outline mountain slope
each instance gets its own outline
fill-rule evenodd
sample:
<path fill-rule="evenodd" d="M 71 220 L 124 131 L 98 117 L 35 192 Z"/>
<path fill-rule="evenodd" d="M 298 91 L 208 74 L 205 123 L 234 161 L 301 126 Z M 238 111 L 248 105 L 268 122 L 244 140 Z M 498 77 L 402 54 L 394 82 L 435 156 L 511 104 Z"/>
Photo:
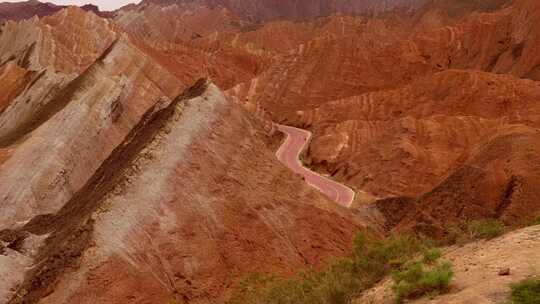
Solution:
<path fill-rule="evenodd" d="M 87 303 L 104 302 L 122 303 L 128 301 L 165 302 L 173 300 L 222 301 L 232 286 L 244 275 L 255 270 L 276 271 L 286 274 L 297 268 L 316 266 L 329 257 L 346 253 L 356 230 L 362 227 L 360 222 L 290 173 L 275 159 L 274 152 L 278 138 L 271 138 L 242 107 L 227 100 L 215 85 L 201 80 L 191 88 L 189 82 L 201 72 L 174 74 L 182 65 L 197 71 L 196 61 L 177 62 L 176 69 L 161 65 L 163 54 L 139 40 L 118 30 L 114 24 L 77 8 L 71 7 L 49 17 L 5 24 L 1 33 L 2 78 L 18 84 L 11 87 L 0 120 L 4 122 L 0 171 L 2 211 L 0 229 L 0 303 Z"/>
<path fill-rule="evenodd" d="M 539 214 L 540 154 L 540 85 L 538 41 L 540 4 L 533 0 L 371 1 L 328 0 L 312 1 L 233 0 L 149 1 L 124 7 L 108 19 L 76 7 L 64 8 L 40 18 L 3 22 L 0 32 L 0 267 L 0 303 L 222 303 L 241 278 L 252 271 L 287 275 L 324 264 L 329 258 L 347 254 L 355 232 L 367 226 L 377 234 L 408 231 L 438 239 L 447 238 L 449 228 L 475 219 L 494 218 L 512 226 Z M 310 130 L 315 135 L 301 160 L 319 172 L 358 191 L 352 209 L 340 208 L 281 165 L 274 154 L 282 137 L 271 132 L 274 121 Z"/>
<path fill-rule="evenodd" d="M 430 0 L 387 0 L 383 1 L 369 0 L 360 0 L 356 1 L 346 0 L 320 0 L 316 1 L 302 0 L 289 2 L 270 0 L 249 0 L 245 1 L 233 0 L 199 0 L 195 1 L 161 0 L 143 0 L 140 6 L 152 4 L 167 6 L 175 4 L 195 3 L 201 6 L 206 6 L 212 8 L 219 7 L 223 7 L 245 20 L 257 22 L 280 19 L 289 20 L 302 20 L 337 14 L 374 14 L 399 9 L 406 10 L 410 10 L 435 7 L 442 8 L 451 14 L 455 15 L 476 10 L 492 10 L 499 7 L 508 2 L 507 0 L 477 0 L 471 1 L 455 0 L 448 4 L 448 1 Z"/>
<path fill-rule="evenodd" d="M 316 264 L 328 255 L 342 254 L 347 250 L 353 231 L 359 227 L 351 219 L 337 211 L 320 195 L 303 184 L 301 179 L 291 175 L 275 160 L 272 152 L 266 150 L 263 134 L 238 107 L 227 102 L 212 84 L 206 89 L 196 87 L 197 92 L 174 100 L 146 124 L 132 140 L 121 145 L 115 153 L 119 158 L 105 161 L 103 169 L 118 171 L 118 178 L 104 177 L 105 185 L 90 185 L 92 192 L 81 191 L 66 205 L 69 209 L 77 205 L 90 212 L 71 212 L 68 226 L 59 229 L 50 237 L 51 242 L 40 255 L 46 262 L 28 277 L 21 290 L 28 288 L 29 294 L 20 293 L 22 302 L 46 295 L 39 303 L 80 303 L 140 301 L 165 302 L 172 300 L 202 302 L 221 297 L 240 276 L 251 271 L 283 271 Z M 92 247 L 72 253 L 73 239 L 61 237 L 78 229 L 90 229 Z M 56 257 L 60 253 L 80 256 L 79 267 L 59 270 L 56 285 L 49 276 L 58 264 Z M 240 146 L 233 142 L 232 138 L 239 139 Z M 34 291 L 31 286 L 42 286 Z M 252 155 L 248 160 L 243 155 Z"/>

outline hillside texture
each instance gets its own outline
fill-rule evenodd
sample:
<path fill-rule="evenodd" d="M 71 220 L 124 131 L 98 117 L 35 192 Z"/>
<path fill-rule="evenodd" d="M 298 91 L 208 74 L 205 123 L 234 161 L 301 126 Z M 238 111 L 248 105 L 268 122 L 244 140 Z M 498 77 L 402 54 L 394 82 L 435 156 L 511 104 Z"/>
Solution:
<path fill-rule="evenodd" d="M 479 219 L 496 219 L 513 228 L 540 216 L 540 3 L 535 0 L 392 0 L 385 1 L 363 0 L 274 1 L 268 0 L 147 0 L 105 14 L 94 7 L 55 6 L 34 1 L 0 4 L 0 292 L 1 303 L 224 303 L 239 281 L 249 273 L 262 272 L 288 276 L 305 269 L 322 267 L 334 257 L 348 255 L 356 232 L 367 229 L 378 237 L 394 232 L 411 232 L 439 240 L 447 238 L 451 228 Z M 458 280 L 450 293 L 433 303 L 498 303 L 508 292 L 507 284 L 538 272 L 538 228 L 533 227 L 490 241 L 446 249 L 446 255 L 456 263 Z M 351 208 L 340 207 L 281 164 L 275 154 L 283 140 L 274 123 L 306 129 L 314 135 L 300 159 L 311 169 L 357 191 Z M 376 303 L 388 301 L 388 286 L 384 284 L 363 296 L 373 296 Z M 510 278 L 498 278 L 491 270 L 504 266 L 513 269 Z"/>

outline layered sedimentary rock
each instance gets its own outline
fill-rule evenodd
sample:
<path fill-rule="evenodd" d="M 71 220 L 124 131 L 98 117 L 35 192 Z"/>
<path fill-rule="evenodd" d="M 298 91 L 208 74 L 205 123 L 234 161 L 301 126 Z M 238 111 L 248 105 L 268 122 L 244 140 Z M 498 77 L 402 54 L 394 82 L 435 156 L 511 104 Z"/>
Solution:
<path fill-rule="evenodd" d="M 404 40 L 411 23 L 396 18 L 384 19 L 365 19 L 357 17 L 332 17 L 327 20 L 324 30 L 312 39 L 301 43 L 276 59 L 277 63 L 272 65 L 255 79 L 238 85 L 229 93 L 233 98 L 248 104 L 265 109 L 273 115 L 274 120 L 289 123 L 289 118 L 297 114 L 296 112 L 312 108 L 326 102 L 375 90 L 395 87 L 423 74 L 435 71 L 435 69 L 410 47 L 410 43 Z"/>
<path fill-rule="evenodd" d="M 137 8 L 130 6 L 118 11 L 114 22 L 134 40 L 136 44 L 155 60 L 166 68 L 177 77 L 185 81 L 193 81 L 199 77 L 209 77 L 223 89 L 228 89 L 239 83 L 247 81 L 257 75 L 270 60 L 269 56 L 251 51 L 246 48 L 239 48 L 223 47 L 219 33 L 240 33 L 247 24 L 223 8 L 212 8 L 191 2 L 187 3 L 180 2 L 164 6 L 152 4 Z M 203 42 L 197 40 L 205 36 Z"/>
<path fill-rule="evenodd" d="M 458 2 L 435 4 L 417 21 L 385 16 L 378 19 L 368 19 L 367 23 L 348 23 L 346 28 L 358 30 L 341 35 L 335 31 L 328 31 L 326 36 L 315 38 L 280 58 L 279 63 L 271 66 L 254 80 L 237 86 L 228 92 L 237 102 L 242 103 L 256 115 L 266 115 L 277 121 L 314 130 L 314 139 L 308 154 L 314 168 L 380 198 L 405 196 L 415 198 L 430 191 L 469 160 L 474 149 L 485 144 L 484 139 L 516 124 L 534 128 L 538 127 L 538 84 L 534 81 L 537 62 L 536 41 L 538 5 L 531 1 L 517 1 L 507 7 L 501 2 L 485 2 L 484 12 L 451 19 L 443 19 L 438 23 L 430 19 L 442 16 L 439 11 L 463 10 Z M 501 187 L 492 185 L 494 189 L 476 188 L 466 195 L 501 195 Z M 480 205 L 487 211 L 474 214 L 480 218 L 497 209 L 485 200 Z M 502 216 L 516 220 L 527 213 L 522 210 L 519 215 Z M 540 206 L 524 202 L 517 203 L 537 210 Z M 491 179 L 496 173 L 484 167 Z M 509 183 L 512 176 L 506 176 L 503 183 Z M 528 188 L 528 195 L 535 195 L 534 189 Z"/>
<path fill-rule="evenodd" d="M 316 266 L 330 256 L 346 254 L 353 234 L 371 216 L 386 230 L 412 230 L 434 237 L 444 237 L 449 225 L 490 216 L 514 225 L 539 211 L 537 186 L 540 182 L 539 145 L 540 100 L 538 42 L 540 5 L 533 0 L 421 1 L 148 1 L 121 9 L 109 20 L 72 6 L 47 17 L 3 24 L 0 35 L 0 303 L 81 303 L 172 302 L 203 303 L 222 302 L 241 277 L 255 271 L 289 274 L 305 267 Z M 377 199 L 371 204 L 358 196 L 352 211 L 338 208 L 279 164 L 274 156 L 280 137 L 267 134 L 274 121 L 309 129 L 315 135 L 304 159 L 311 167 Z"/>
<path fill-rule="evenodd" d="M 466 222 L 478 218 L 497 218 L 504 222 L 511 224 L 525 222 L 535 218 L 540 207 L 537 198 L 540 194 L 536 185 L 540 180 L 540 169 L 538 155 L 540 144 L 540 134 L 537 128 L 518 125 L 501 128 L 480 142 L 470 154 L 469 159 L 432 190 L 421 196 L 415 203 L 416 208 L 408 207 L 411 212 L 406 214 L 396 228 L 401 229 L 412 229 L 428 235 L 433 235 L 439 237 L 444 236 L 446 229 L 453 224 Z"/>
<path fill-rule="evenodd" d="M 266 152 L 264 136 L 251 119 L 237 106 L 226 101 L 216 86 L 200 83 L 198 87 L 165 104 L 162 109 L 145 117 L 128 137 L 111 155 L 87 185 L 68 202 L 56 219 L 69 225 L 53 232 L 41 256 L 46 262 L 32 272 L 23 284 L 14 303 L 44 296 L 40 303 L 80 303 L 141 301 L 152 302 L 183 301 L 202 302 L 221 297 L 241 275 L 253 271 L 289 271 L 294 268 L 317 264 L 327 255 L 342 254 L 346 249 L 356 225 L 345 215 L 340 215 L 322 196 L 302 183 L 301 179 L 287 172 L 275 159 L 271 151 Z M 81 266 L 74 269 L 65 267 L 65 259 L 58 258 L 59 253 L 77 257 Z M 73 237 L 73 230 L 78 238 L 88 238 L 78 249 Z M 56 285 L 50 278 L 51 267 L 58 272 Z"/>
<path fill-rule="evenodd" d="M 275 159 L 273 152 L 276 143 L 242 107 L 227 100 L 216 86 L 201 80 L 191 90 L 185 90 L 202 72 L 197 60 L 177 60 L 170 66 L 162 47 L 146 45 L 146 41 L 122 32 L 111 22 L 76 8 L 69 8 L 49 17 L 5 24 L 0 35 L 1 76 L 3 97 L 1 115 L 0 185 L 2 213 L 0 223 L 0 303 L 80 303 L 113 302 L 221 301 L 240 278 L 249 272 L 263 270 L 290 273 L 297 268 L 317 265 L 330 256 L 345 254 L 355 231 L 361 227 L 358 222 L 288 171 Z M 189 54 L 187 47 L 177 53 Z"/>
<path fill-rule="evenodd" d="M 416 81 L 400 89 L 368 93 L 351 98 L 330 102 L 314 110 L 299 113 L 296 124 L 313 127 L 318 136 L 314 139 L 310 152 L 313 165 L 327 171 L 380 197 L 395 195 L 417 196 L 433 187 L 467 155 L 463 154 L 469 151 L 481 140 L 502 126 L 516 124 L 538 125 L 539 109 L 536 101 L 540 96 L 539 86 L 534 82 L 506 76 L 474 71 L 449 70 Z M 386 164 L 380 168 L 381 160 Z"/>
<path fill-rule="evenodd" d="M 276 120 L 287 122 L 298 111 L 309 110 L 326 102 L 372 91 L 392 89 L 405 85 L 416 79 L 449 69 L 470 69 L 509 74 L 522 78 L 535 79 L 538 58 L 536 50 L 537 22 L 535 17 L 538 13 L 537 5 L 530 2 L 518 1 L 512 5 L 489 13 L 478 13 L 450 22 L 444 18 L 438 22 L 429 19 L 428 15 L 434 18 L 442 18 L 440 13 L 433 13 L 443 8 L 427 10 L 418 20 L 385 16 L 363 20 L 356 18 L 330 17 L 336 23 L 340 22 L 343 30 L 329 29 L 306 41 L 302 41 L 286 55 L 276 60 L 279 64 L 272 65 L 266 71 L 250 82 L 239 85 L 234 93 L 238 98 L 269 110 Z"/>
<path fill-rule="evenodd" d="M 115 21 L 121 26 L 127 30 L 143 38 L 151 40 L 177 42 L 203 37 L 216 32 L 239 31 L 242 27 L 243 21 L 237 17 L 225 8 L 202 6 L 195 2 L 187 2 L 179 1 L 174 3 L 158 5 L 154 4 L 145 5 L 141 8 L 137 8 L 127 7 L 118 11 Z"/>
<path fill-rule="evenodd" d="M 477 69 L 495 73 L 504 73 L 514 75 L 518 77 L 537 80 L 538 58 L 537 52 L 538 42 L 538 16 L 540 8 L 535 1 L 515 1 L 510 5 L 495 12 L 472 15 L 453 25 L 416 34 L 414 40 L 420 54 L 430 62 L 441 68 Z"/>
<path fill-rule="evenodd" d="M 289 2 L 270 0 L 250 0 L 246 1 L 232 0 L 199 0 L 195 1 L 175 0 L 144 0 L 140 5 L 156 4 L 164 6 L 180 3 L 185 3 L 194 2 L 200 5 L 211 7 L 224 7 L 243 19 L 258 22 L 278 19 L 297 20 L 308 19 L 340 13 L 347 14 L 369 14 L 378 13 L 398 8 L 403 9 L 411 9 L 418 8 L 430 1 L 423 0 L 392 0 L 382 1 L 368 0 L 352 1 L 348 0 L 312 1 L 304 0 Z"/>
<path fill-rule="evenodd" d="M 11 233 L 30 222 L 56 214 L 89 179 L 114 148 L 119 144 L 145 112 L 158 100 L 174 95 L 179 88 L 177 80 L 151 62 L 124 38 L 111 31 L 107 21 L 73 7 L 49 18 L 8 24 L 4 26 L 1 39 L 9 41 L 11 36 L 26 37 L 28 41 L 16 39 L 16 43 L 5 43 L 2 57 L 8 56 L 11 65 L 19 64 L 32 75 L 22 92 L 11 100 L 2 113 L 2 149 L 4 157 L 0 172 L 2 183 L 2 230 L 3 240 L 10 244 L 20 237 Z M 37 242 L 24 255 L 16 252 L 2 256 L 4 278 L 9 281 L 1 285 L 2 302 L 9 299 L 6 293 L 13 292 L 25 272 L 20 267 L 30 267 L 32 258 L 41 241 L 53 230 L 46 228 L 39 232 L 41 236 L 29 237 Z M 52 34 L 55 24 L 68 31 L 63 33 L 72 39 L 56 39 Z M 17 272 L 19 276 L 8 276 L 9 272 Z M 77 52 L 62 53 L 78 48 Z M 86 34 L 85 45 L 81 34 Z M 34 35 L 22 35 L 26 31 Z M 153 79 L 148 77 L 154 71 Z"/>
<path fill-rule="evenodd" d="M 19 22 L 10 21 L 3 25 L 0 37 L 0 67 L 2 71 L 0 81 L 4 84 L 0 88 L 2 95 L 2 110 L 0 116 L 0 144 L 3 150 L 12 150 L 11 144 L 19 144 L 24 137 L 53 115 L 71 99 L 84 71 L 92 65 L 119 36 L 108 21 L 76 8 L 70 8 L 40 20 L 36 18 Z"/>

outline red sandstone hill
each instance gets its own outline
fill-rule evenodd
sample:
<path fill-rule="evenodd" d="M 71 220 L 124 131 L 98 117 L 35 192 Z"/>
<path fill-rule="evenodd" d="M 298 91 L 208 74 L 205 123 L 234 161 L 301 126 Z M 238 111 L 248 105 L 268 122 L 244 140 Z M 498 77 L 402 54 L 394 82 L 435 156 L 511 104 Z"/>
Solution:
<path fill-rule="evenodd" d="M 480 218 L 497 218 L 512 226 L 539 214 L 540 158 L 540 51 L 540 4 L 535 0 L 331 1 L 210 0 L 180 1 L 150 0 L 123 8 L 108 18 L 96 14 L 93 6 L 61 8 L 32 1 L 22 4 L 0 4 L 0 18 L 7 18 L 0 31 L 0 303 L 222 303 L 241 277 L 255 271 L 289 274 L 307 267 L 316 267 L 332 256 L 347 254 L 355 232 L 365 226 L 382 227 L 382 232 L 411 230 L 434 237 L 445 237 L 447 227 Z M 270 120 L 312 130 L 314 137 L 304 159 L 312 168 L 367 194 L 358 196 L 352 210 L 340 209 L 274 159 L 280 137 L 267 135 L 262 125 Z M 9 7 L 10 14 L 2 15 L 3 7 Z"/>
<path fill-rule="evenodd" d="M 190 3 L 211 7 L 222 7 L 229 10 L 238 16 L 251 21 L 264 21 L 280 19 L 297 20 L 307 19 L 339 13 L 352 14 L 357 14 L 379 12 L 396 8 L 415 8 L 427 2 L 427 0 L 393 0 L 385 1 L 363 0 L 354 1 L 346 0 L 322 0 L 314 1 L 310 0 L 290 1 L 262 0 L 198 0 L 194 1 L 176 0 L 145 0 L 140 4 L 143 6 L 151 3 L 166 6 L 175 4 Z"/>
<path fill-rule="evenodd" d="M 5 23 L 0 34 L 0 91 L 3 98 L 0 119 L 2 218 L 0 226 L 0 303 L 123 303 L 133 301 L 159 303 L 173 301 L 205 301 L 222 299 L 243 275 L 255 271 L 290 273 L 295 269 L 318 265 L 330 256 L 346 254 L 354 233 L 362 225 L 353 216 L 335 206 L 319 193 L 281 166 L 274 156 L 275 143 L 240 105 L 229 102 L 213 83 L 195 80 L 204 74 L 202 58 L 167 60 L 167 51 L 184 57 L 201 51 L 151 46 L 123 32 L 111 21 L 71 6 L 47 18 Z M 227 65 L 216 64 L 222 59 L 212 58 L 215 69 L 227 69 Z"/>
<path fill-rule="evenodd" d="M 499 217 L 511 224 L 540 213 L 540 206 L 532 200 L 513 200 L 511 211 L 501 211 L 496 202 L 501 201 L 514 179 L 534 173 L 534 166 L 529 167 L 527 173 L 508 173 L 502 176 L 487 165 L 477 166 L 487 180 L 498 179 L 497 183 L 468 189 L 463 186 L 479 178 L 463 175 L 463 166 L 472 161 L 472 152 L 487 145 L 486 137 L 497 137 L 501 130 L 538 128 L 538 42 L 538 4 L 533 1 L 516 1 L 510 5 L 494 2 L 486 12 L 454 17 L 439 13 L 450 8 L 463 9 L 459 2 L 449 2 L 442 6 L 433 6 L 420 17 L 412 20 L 394 15 L 366 19 L 335 17 L 328 18 L 344 27 L 326 27 L 319 36 L 302 40 L 291 51 L 277 55 L 279 64 L 272 65 L 256 78 L 229 91 L 230 96 L 256 113 L 267 112 L 275 120 L 313 130 L 315 136 L 307 156 L 314 169 L 325 172 L 346 183 L 382 199 L 406 196 L 418 200 L 418 210 L 423 210 L 401 227 L 424 221 L 427 213 L 431 224 L 484 217 Z M 460 195 L 454 187 L 443 201 L 426 200 L 426 195 L 438 190 L 448 177 L 460 186 Z M 514 152 L 536 145 L 534 136 L 527 138 L 528 144 L 518 145 L 512 141 L 522 136 L 516 131 L 507 136 L 506 145 L 519 146 Z M 450 216 L 441 210 L 460 210 L 471 204 L 471 197 L 479 198 L 473 211 Z M 531 197 L 539 196 L 535 189 L 526 187 L 519 193 Z M 502 150 L 491 155 L 498 162 L 507 157 Z M 383 213 L 390 215 L 384 207 L 386 199 L 379 204 Z M 412 205 L 405 203 L 400 206 L 406 210 Z"/>

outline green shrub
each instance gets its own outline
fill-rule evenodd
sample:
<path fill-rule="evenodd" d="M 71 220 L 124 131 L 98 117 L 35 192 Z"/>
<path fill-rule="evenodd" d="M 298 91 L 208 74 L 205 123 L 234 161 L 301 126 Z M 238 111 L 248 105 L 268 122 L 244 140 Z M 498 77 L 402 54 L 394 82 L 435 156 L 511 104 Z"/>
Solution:
<path fill-rule="evenodd" d="M 343 304 L 349 303 L 362 282 L 356 274 L 354 263 L 352 259 L 341 259 L 334 262 L 323 271 L 309 271 L 298 275 L 297 277 L 289 279 L 269 276 L 258 274 L 251 275 L 241 283 L 231 299 L 228 303 L 235 304 Z"/>
<path fill-rule="evenodd" d="M 288 279 L 254 274 L 246 278 L 238 287 L 229 302 L 231 304 L 347 304 L 361 292 L 371 286 L 393 270 L 401 267 L 425 247 L 424 243 L 416 238 L 406 235 L 393 235 L 384 240 L 378 240 L 370 237 L 363 233 L 359 233 L 354 242 L 352 257 L 337 259 L 321 271 L 310 271 L 300 274 L 293 278 Z"/>
<path fill-rule="evenodd" d="M 426 263 L 431 264 L 437 261 L 442 255 L 441 249 L 433 247 L 435 248 L 430 248 L 424 251 L 423 258 L 423 262 Z"/>
<path fill-rule="evenodd" d="M 492 239 L 501 235 L 504 233 L 505 228 L 504 224 L 497 220 L 493 219 L 488 219 L 484 220 L 479 220 L 470 222 L 468 226 L 468 231 L 471 237 L 475 239 Z"/>
<path fill-rule="evenodd" d="M 454 274 L 451 263 L 438 261 L 442 255 L 440 249 L 434 248 L 425 251 L 422 260 L 408 263 L 401 269 L 393 272 L 392 277 L 394 282 L 393 289 L 395 293 L 397 303 L 401 303 L 408 298 L 416 298 L 428 294 L 437 294 L 447 291 Z"/>
<path fill-rule="evenodd" d="M 393 269 L 398 268 L 423 248 L 423 242 L 413 236 L 407 235 L 392 235 L 383 240 L 379 240 L 367 238 L 365 234 L 359 234 L 354 243 L 354 260 L 359 270 L 370 285 L 379 280 Z"/>
<path fill-rule="evenodd" d="M 540 225 L 540 217 L 537 218 L 532 221 L 531 227 L 532 226 Z"/>
<path fill-rule="evenodd" d="M 511 304 L 540 304 L 540 278 L 534 278 L 532 279 L 528 279 L 520 282 L 516 284 L 511 285 L 512 292 L 511 295 Z"/>

